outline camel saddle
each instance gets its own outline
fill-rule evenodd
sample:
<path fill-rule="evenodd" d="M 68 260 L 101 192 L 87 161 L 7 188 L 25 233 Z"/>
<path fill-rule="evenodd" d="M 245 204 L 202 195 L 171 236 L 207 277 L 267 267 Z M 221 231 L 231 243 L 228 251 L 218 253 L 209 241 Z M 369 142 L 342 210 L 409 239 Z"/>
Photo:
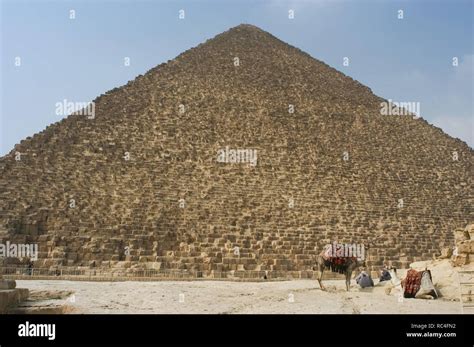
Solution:
<path fill-rule="evenodd" d="M 324 264 L 326 268 L 328 268 L 333 272 L 341 273 L 342 274 L 346 272 L 348 266 L 352 261 L 356 259 L 355 257 L 334 257 L 332 253 L 332 249 L 331 247 L 327 247 L 326 249 L 322 251 L 320 255 L 321 255 L 324 260 Z"/>
<path fill-rule="evenodd" d="M 432 281 L 431 273 L 429 270 L 419 271 L 412 269 L 408 270 L 408 271 L 405 279 L 401 281 L 402 288 L 404 289 L 404 298 L 414 298 L 420 289 L 422 285 L 422 279 L 425 273 L 427 273 L 430 284 Z"/>

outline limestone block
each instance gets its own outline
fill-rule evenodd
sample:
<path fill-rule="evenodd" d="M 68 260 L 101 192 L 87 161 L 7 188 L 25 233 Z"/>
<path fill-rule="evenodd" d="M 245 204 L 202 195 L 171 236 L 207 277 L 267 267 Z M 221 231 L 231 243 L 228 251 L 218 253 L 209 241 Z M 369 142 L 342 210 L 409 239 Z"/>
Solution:
<path fill-rule="evenodd" d="M 9 280 L 4 279 L 0 280 L 0 290 L 12 289 L 16 288 L 16 281 L 14 280 Z"/>
<path fill-rule="evenodd" d="M 457 243 L 458 253 L 463 254 L 463 253 L 472 254 L 474 253 L 474 239 L 472 240 L 467 240 Z"/>
<path fill-rule="evenodd" d="M 457 243 L 458 242 L 468 240 L 470 239 L 469 232 L 468 234 L 467 230 L 459 229 L 454 232 L 454 236 Z"/>
<path fill-rule="evenodd" d="M 468 264 L 469 264 L 469 256 L 466 254 L 460 254 L 458 255 L 453 257 L 451 261 L 454 267 L 455 266 L 462 266 Z"/>
<path fill-rule="evenodd" d="M 437 258 L 443 259 L 447 259 L 451 257 L 453 252 L 453 249 L 450 247 L 446 247 L 441 250 L 441 255 Z"/>
<path fill-rule="evenodd" d="M 469 225 L 465 227 L 467 228 L 465 230 L 467 231 L 469 236 L 471 240 L 474 240 L 474 224 L 469 224 Z"/>
<path fill-rule="evenodd" d="M 7 312 L 9 308 L 11 308 L 17 305 L 21 302 L 27 299 L 29 294 L 29 290 L 24 288 L 14 288 L 16 289 L 0 290 L 0 314 L 3 314 Z"/>

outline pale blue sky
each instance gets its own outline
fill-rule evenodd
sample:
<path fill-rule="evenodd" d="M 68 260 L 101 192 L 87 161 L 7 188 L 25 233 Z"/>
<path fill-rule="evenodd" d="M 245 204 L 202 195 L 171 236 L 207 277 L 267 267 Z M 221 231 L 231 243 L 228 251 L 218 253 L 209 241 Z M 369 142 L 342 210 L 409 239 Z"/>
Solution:
<path fill-rule="evenodd" d="M 1 0 L 0 156 L 6 154 L 23 138 L 30 136 L 63 117 L 55 115 L 55 104 L 65 99 L 72 101 L 90 101 L 106 91 L 123 84 L 153 67 L 174 57 L 225 30 L 242 23 L 253 24 L 323 61 L 368 86 L 379 96 L 397 101 L 413 101 L 421 103 L 421 116 L 447 133 L 474 146 L 473 68 L 474 62 L 473 37 L 473 0 L 413 0 L 405 1 L 361 0 L 332 1 L 302 0 L 264 0 L 110 1 L 40 1 Z M 178 20 L 179 9 L 186 10 L 186 20 Z M 69 9 L 76 10 L 76 20 L 69 20 Z M 295 19 L 288 20 L 288 9 L 295 9 Z M 399 9 L 404 9 L 404 20 L 399 20 L 396 14 Z M 125 67 L 123 63 L 124 57 L 131 57 L 131 66 Z M 452 57 L 459 57 L 459 67 L 452 67 Z M 350 57 L 350 66 L 344 67 L 342 63 L 345 56 Z M 22 66 L 15 66 L 15 57 L 21 57 Z"/>

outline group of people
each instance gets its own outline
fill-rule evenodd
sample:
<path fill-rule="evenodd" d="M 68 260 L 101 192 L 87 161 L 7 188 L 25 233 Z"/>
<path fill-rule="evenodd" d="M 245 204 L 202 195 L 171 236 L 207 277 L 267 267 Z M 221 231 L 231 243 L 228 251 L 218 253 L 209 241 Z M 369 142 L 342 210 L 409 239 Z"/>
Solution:
<path fill-rule="evenodd" d="M 364 270 L 366 269 L 362 269 L 362 270 L 359 274 L 355 279 L 357 284 L 362 288 L 373 287 L 374 283 L 370 275 Z M 391 276 L 389 270 L 384 266 L 380 271 L 380 275 L 379 282 L 387 281 L 391 280 Z"/>

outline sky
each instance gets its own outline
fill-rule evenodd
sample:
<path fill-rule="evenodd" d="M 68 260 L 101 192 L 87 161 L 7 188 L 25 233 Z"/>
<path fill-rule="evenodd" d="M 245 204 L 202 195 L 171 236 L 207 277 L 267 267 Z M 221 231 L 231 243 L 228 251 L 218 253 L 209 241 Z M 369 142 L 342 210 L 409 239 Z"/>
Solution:
<path fill-rule="evenodd" d="M 253 24 L 359 81 L 381 97 L 395 101 L 420 103 L 421 117 L 450 135 L 459 138 L 474 147 L 474 100 L 473 0 L 408 0 L 404 1 L 364 0 L 196 0 L 145 1 L 117 0 L 48 1 L 0 0 L 0 156 L 10 152 L 17 143 L 65 117 L 56 113 L 56 105 L 65 99 L 74 102 L 87 102 L 111 89 L 126 84 L 129 80 L 232 27 L 244 23 Z M 185 10 L 185 19 L 179 19 L 179 10 Z M 343 57 L 349 57 L 349 66 L 343 66 Z M 294 10 L 294 19 L 289 19 L 289 10 Z M 124 64 L 125 56 L 130 59 L 129 67 Z M 71 10 L 75 10 L 75 19 L 70 18 Z M 403 19 L 399 18 L 399 10 L 403 10 Z M 452 66 L 455 56 L 458 62 L 457 66 Z"/>

